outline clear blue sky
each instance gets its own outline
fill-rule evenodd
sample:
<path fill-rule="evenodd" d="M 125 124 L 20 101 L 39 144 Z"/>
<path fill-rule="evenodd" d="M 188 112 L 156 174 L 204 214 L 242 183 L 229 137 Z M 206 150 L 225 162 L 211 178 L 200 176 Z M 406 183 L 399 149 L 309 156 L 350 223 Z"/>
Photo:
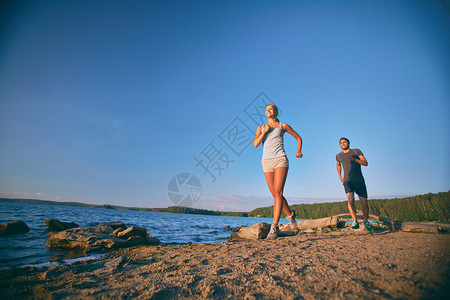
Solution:
<path fill-rule="evenodd" d="M 449 133 L 450 93 L 450 7 L 447 1 L 406 1 L 5 1 L 0 12 L 0 197 L 30 198 L 143 207 L 165 207 L 173 205 L 167 194 L 170 178 L 184 172 L 192 174 L 201 182 L 202 194 L 193 207 L 243 212 L 273 204 L 260 165 L 262 150 L 247 144 L 258 127 L 247 112 L 266 100 L 274 101 L 281 109 L 280 119 L 293 127 L 304 139 L 303 159 L 295 158 L 295 140 L 288 134 L 284 138 L 291 165 L 284 193 L 291 204 L 345 200 L 345 194 L 337 175 L 335 156 L 340 150 L 338 141 L 341 136 L 349 137 L 352 147 L 361 149 L 370 165 L 363 168 L 370 198 L 390 197 L 448 191 L 450 187 Z M 222 151 L 210 163 L 210 175 L 195 161 L 218 154 L 208 150 Z"/>

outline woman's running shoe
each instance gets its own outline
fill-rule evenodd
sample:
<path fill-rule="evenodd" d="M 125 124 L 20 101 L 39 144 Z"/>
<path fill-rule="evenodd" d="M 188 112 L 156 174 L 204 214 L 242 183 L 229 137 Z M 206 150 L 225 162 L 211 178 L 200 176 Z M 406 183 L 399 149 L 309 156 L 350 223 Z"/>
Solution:
<path fill-rule="evenodd" d="M 278 224 L 271 224 L 271 227 L 269 232 L 266 238 L 267 239 L 272 240 L 277 239 L 279 233 L 279 229 Z"/>
<path fill-rule="evenodd" d="M 296 215 L 296 210 L 292 209 L 291 212 L 292 210 L 292 215 L 287 217 L 287 218 L 289 221 L 290 227 L 292 231 L 296 231 L 297 229 L 297 223 L 295 219 Z"/>

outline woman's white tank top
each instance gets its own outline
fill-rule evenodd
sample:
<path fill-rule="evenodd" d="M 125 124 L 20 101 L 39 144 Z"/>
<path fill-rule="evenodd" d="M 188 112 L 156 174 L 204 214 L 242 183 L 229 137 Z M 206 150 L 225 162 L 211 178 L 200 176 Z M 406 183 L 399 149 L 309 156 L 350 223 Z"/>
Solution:
<path fill-rule="evenodd" d="M 263 149 L 263 155 L 262 159 L 271 159 L 286 156 L 284 148 L 284 138 L 283 140 L 284 133 L 284 129 L 282 128 L 282 124 L 280 121 L 280 125 L 276 128 L 270 128 L 268 132 L 265 136 L 262 141 Z"/>

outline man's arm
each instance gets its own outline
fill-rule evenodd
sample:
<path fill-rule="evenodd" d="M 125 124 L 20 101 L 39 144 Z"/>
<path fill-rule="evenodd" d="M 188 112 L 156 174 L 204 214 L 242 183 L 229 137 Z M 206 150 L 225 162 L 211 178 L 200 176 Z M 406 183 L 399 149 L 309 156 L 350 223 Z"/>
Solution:
<path fill-rule="evenodd" d="M 337 162 L 337 166 L 336 164 L 338 174 L 341 182 L 343 182 L 344 179 L 342 178 L 341 173 L 342 169 L 341 164 L 338 160 Z"/>
<path fill-rule="evenodd" d="M 368 163 L 366 159 L 363 155 L 360 155 L 359 158 L 353 158 L 351 159 L 361 165 L 366 166 L 368 166 Z"/>

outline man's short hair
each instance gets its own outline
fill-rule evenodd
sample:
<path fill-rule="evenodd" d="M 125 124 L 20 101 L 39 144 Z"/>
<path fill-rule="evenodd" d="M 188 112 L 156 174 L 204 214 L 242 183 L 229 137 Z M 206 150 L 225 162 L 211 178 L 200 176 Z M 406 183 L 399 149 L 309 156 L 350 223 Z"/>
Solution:
<path fill-rule="evenodd" d="M 350 145 L 350 142 L 348 138 L 342 137 L 341 137 L 339 141 L 340 142 L 342 140 L 346 140 Z"/>

